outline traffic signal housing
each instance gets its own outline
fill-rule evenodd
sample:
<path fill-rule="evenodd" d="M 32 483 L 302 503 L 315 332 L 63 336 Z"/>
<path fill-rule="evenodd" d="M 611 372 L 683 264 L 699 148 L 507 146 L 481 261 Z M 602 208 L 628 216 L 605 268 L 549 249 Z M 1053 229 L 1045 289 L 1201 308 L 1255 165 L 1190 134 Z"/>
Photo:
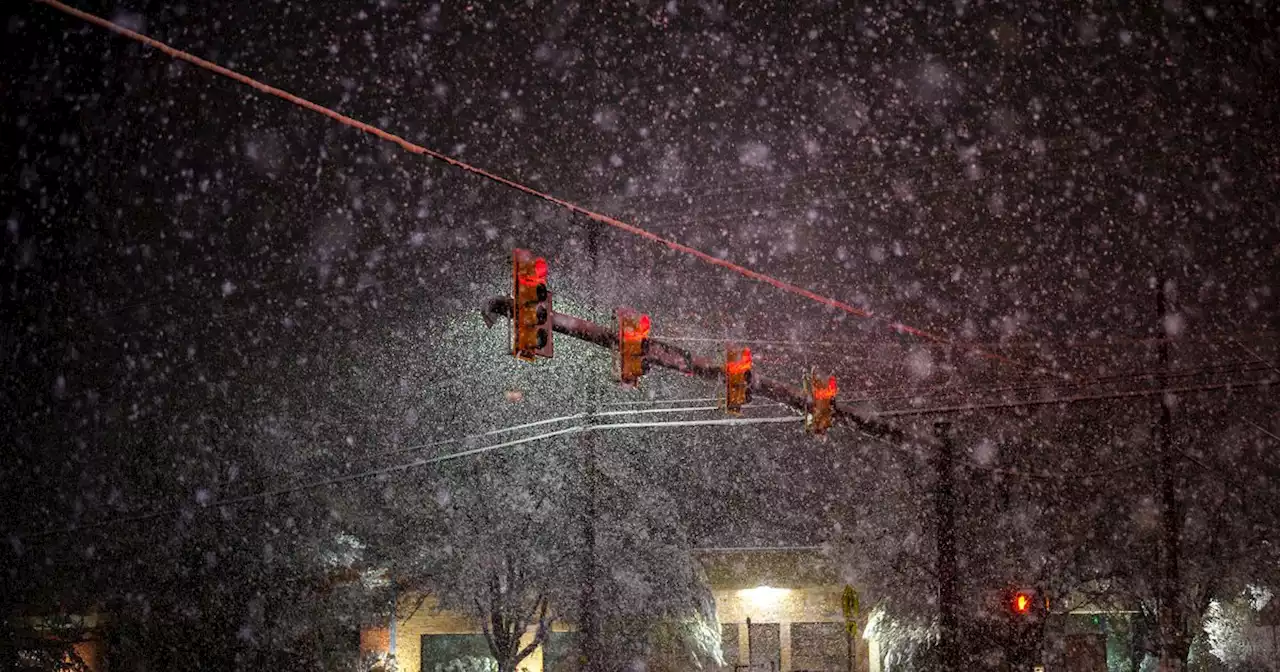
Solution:
<path fill-rule="evenodd" d="M 553 315 L 551 295 L 548 285 L 548 267 L 544 258 L 535 256 L 527 250 L 515 249 L 512 254 L 513 275 L 514 283 L 512 313 L 513 333 L 512 352 L 517 358 L 531 362 L 537 357 L 551 358 L 553 354 Z"/>
<path fill-rule="evenodd" d="M 724 369 L 726 385 L 726 409 L 729 413 L 738 414 L 743 406 L 752 400 L 751 386 L 753 380 L 752 367 L 752 356 L 749 348 L 743 348 L 739 350 L 731 349 L 727 351 Z"/>
<path fill-rule="evenodd" d="M 637 387 L 640 378 L 650 370 L 647 358 L 649 351 L 649 339 L 651 324 L 649 316 L 627 308 L 619 308 L 614 312 L 618 327 L 619 379 L 625 387 Z"/>
<path fill-rule="evenodd" d="M 1006 624 L 1002 631 L 1001 645 L 1005 658 L 1010 664 L 1009 669 L 1022 670 L 1031 670 L 1042 664 L 1044 651 L 1044 637 L 1049 614 L 1049 601 L 1047 595 L 1036 588 L 1015 587 L 1005 590 L 1004 597 Z"/>
<path fill-rule="evenodd" d="M 810 397 L 809 401 L 810 409 L 805 422 L 806 430 L 816 435 L 823 435 L 832 424 L 834 399 L 838 390 L 835 376 L 830 376 L 825 385 L 819 383 L 817 376 L 811 374 L 807 379 L 806 386 Z"/>

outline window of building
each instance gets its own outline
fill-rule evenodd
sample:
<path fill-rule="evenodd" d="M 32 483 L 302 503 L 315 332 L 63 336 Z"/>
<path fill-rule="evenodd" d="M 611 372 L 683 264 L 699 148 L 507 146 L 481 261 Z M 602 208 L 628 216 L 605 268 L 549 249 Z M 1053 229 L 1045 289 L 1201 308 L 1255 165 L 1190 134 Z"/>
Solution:
<path fill-rule="evenodd" d="M 739 649 L 739 626 L 735 623 L 727 623 L 721 625 L 721 646 L 725 664 L 723 669 L 730 671 L 735 670 L 740 661 L 738 657 Z"/>
<path fill-rule="evenodd" d="M 432 635 L 428 634 L 421 637 L 421 672 L 491 672 L 497 670 L 497 663 L 492 657 L 486 640 L 483 634 L 460 634 Z"/>
<path fill-rule="evenodd" d="M 578 668 L 578 646 L 577 632 L 556 632 L 548 632 L 546 640 L 543 645 L 543 672 L 575 672 Z"/>
<path fill-rule="evenodd" d="M 750 664 L 753 671 L 767 672 L 780 670 L 781 662 L 781 650 L 780 625 L 776 623 L 752 623 L 749 627 Z"/>
<path fill-rule="evenodd" d="M 843 625 L 836 623 L 792 623 L 791 628 L 791 667 L 796 672 L 832 672 L 847 670 L 848 644 L 846 635 Z"/>

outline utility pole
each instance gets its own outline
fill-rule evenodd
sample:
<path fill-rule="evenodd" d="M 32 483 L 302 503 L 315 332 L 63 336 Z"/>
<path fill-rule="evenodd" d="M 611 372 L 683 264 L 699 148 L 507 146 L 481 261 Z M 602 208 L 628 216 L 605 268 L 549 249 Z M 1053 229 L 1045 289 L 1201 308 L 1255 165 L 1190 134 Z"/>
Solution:
<path fill-rule="evenodd" d="M 954 475 L 955 450 L 950 431 L 950 423 L 940 422 L 934 425 L 937 448 L 936 464 L 935 503 L 939 624 L 940 633 L 939 646 L 939 656 L 942 670 L 960 670 L 960 664 L 957 613 L 957 565 L 955 535 L 955 516 Z"/>
<path fill-rule="evenodd" d="M 1186 651 L 1183 619 L 1180 607 L 1180 557 L 1181 511 L 1177 495 L 1177 486 L 1179 461 L 1174 454 L 1171 435 L 1172 412 L 1170 395 L 1166 393 L 1160 399 L 1159 487 L 1161 506 L 1161 527 L 1162 535 L 1159 589 L 1159 624 L 1161 647 L 1160 666 L 1161 672 L 1181 672 Z M 1160 387 L 1167 387 L 1166 376 L 1170 363 L 1169 336 L 1165 323 L 1168 316 L 1168 310 L 1164 279 L 1160 278 L 1157 293 L 1157 308 L 1164 335 L 1160 341 L 1159 352 L 1161 370 Z"/>
<path fill-rule="evenodd" d="M 584 672 L 594 672 L 600 668 L 599 651 L 599 636 L 596 552 L 597 483 L 596 448 L 596 432 L 586 431 L 579 434 L 582 462 L 582 474 L 584 489 L 582 582 L 580 599 L 579 648 L 579 671 Z M 592 222 L 587 234 L 587 244 L 592 278 L 596 275 L 599 225 Z M 593 399 L 592 414 L 588 419 L 589 424 L 595 422 L 594 412 L 598 399 Z"/>
<path fill-rule="evenodd" d="M 583 532 L 584 539 L 579 631 L 580 637 L 580 672 L 593 672 L 599 668 L 599 636 L 596 552 L 596 531 L 595 527 L 597 492 L 595 432 L 580 432 L 584 487 Z"/>

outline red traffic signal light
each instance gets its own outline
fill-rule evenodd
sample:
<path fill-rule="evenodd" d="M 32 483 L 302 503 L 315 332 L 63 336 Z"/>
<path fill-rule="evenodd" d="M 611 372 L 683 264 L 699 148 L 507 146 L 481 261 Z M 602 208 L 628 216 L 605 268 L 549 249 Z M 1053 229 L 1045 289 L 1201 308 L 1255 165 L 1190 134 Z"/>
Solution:
<path fill-rule="evenodd" d="M 751 401 L 752 365 L 752 357 L 749 347 L 741 350 L 729 350 L 726 354 L 726 361 L 724 366 L 726 385 L 726 410 L 731 413 L 738 413 L 743 406 Z"/>
<path fill-rule="evenodd" d="M 825 385 L 819 385 L 816 375 L 809 375 L 806 386 L 810 395 L 810 411 L 806 418 L 806 429 L 810 432 L 822 436 L 832 423 L 833 411 L 832 407 L 838 388 L 835 377 L 831 375 Z"/>
<path fill-rule="evenodd" d="M 1013 590 L 1007 593 L 1007 607 L 1013 616 L 1027 618 L 1038 617 L 1048 613 L 1049 604 L 1048 597 L 1042 594 L 1037 589 L 1025 588 Z"/>
<path fill-rule="evenodd" d="M 646 314 L 642 314 L 628 308 L 619 308 L 614 312 L 618 324 L 619 354 L 619 377 L 623 385 L 629 387 L 637 385 L 641 376 L 648 372 L 649 364 L 646 359 L 649 351 L 649 337 L 651 326 L 650 317 Z"/>
<path fill-rule="evenodd" d="M 815 400 L 825 400 L 829 401 L 834 398 L 838 390 L 835 376 L 830 376 L 825 387 L 817 387 L 815 382 L 813 393 Z"/>
<path fill-rule="evenodd" d="M 553 315 L 550 292 L 547 284 L 548 268 L 547 262 L 542 257 L 534 258 L 529 250 L 515 249 L 512 254 L 514 284 L 512 314 L 512 321 L 514 326 L 512 351 L 515 357 L 531 362 L 536 356 L 553 357 L 553 344 L 552 337 Z"/>

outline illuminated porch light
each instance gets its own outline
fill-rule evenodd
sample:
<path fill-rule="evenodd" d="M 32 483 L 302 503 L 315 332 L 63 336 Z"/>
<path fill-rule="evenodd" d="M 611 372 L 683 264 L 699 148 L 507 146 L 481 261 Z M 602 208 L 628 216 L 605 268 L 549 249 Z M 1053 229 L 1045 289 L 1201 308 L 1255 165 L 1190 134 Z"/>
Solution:
<path fill-rule="evenodd" d="M 790 589 L 765 586 L 760 586 L 753 588 L 740 590 L 739 594 L 743 601 L 752 606 L 759 609 L 769 609 L 777 606 L 784 596 L 790 592 Z"/>

